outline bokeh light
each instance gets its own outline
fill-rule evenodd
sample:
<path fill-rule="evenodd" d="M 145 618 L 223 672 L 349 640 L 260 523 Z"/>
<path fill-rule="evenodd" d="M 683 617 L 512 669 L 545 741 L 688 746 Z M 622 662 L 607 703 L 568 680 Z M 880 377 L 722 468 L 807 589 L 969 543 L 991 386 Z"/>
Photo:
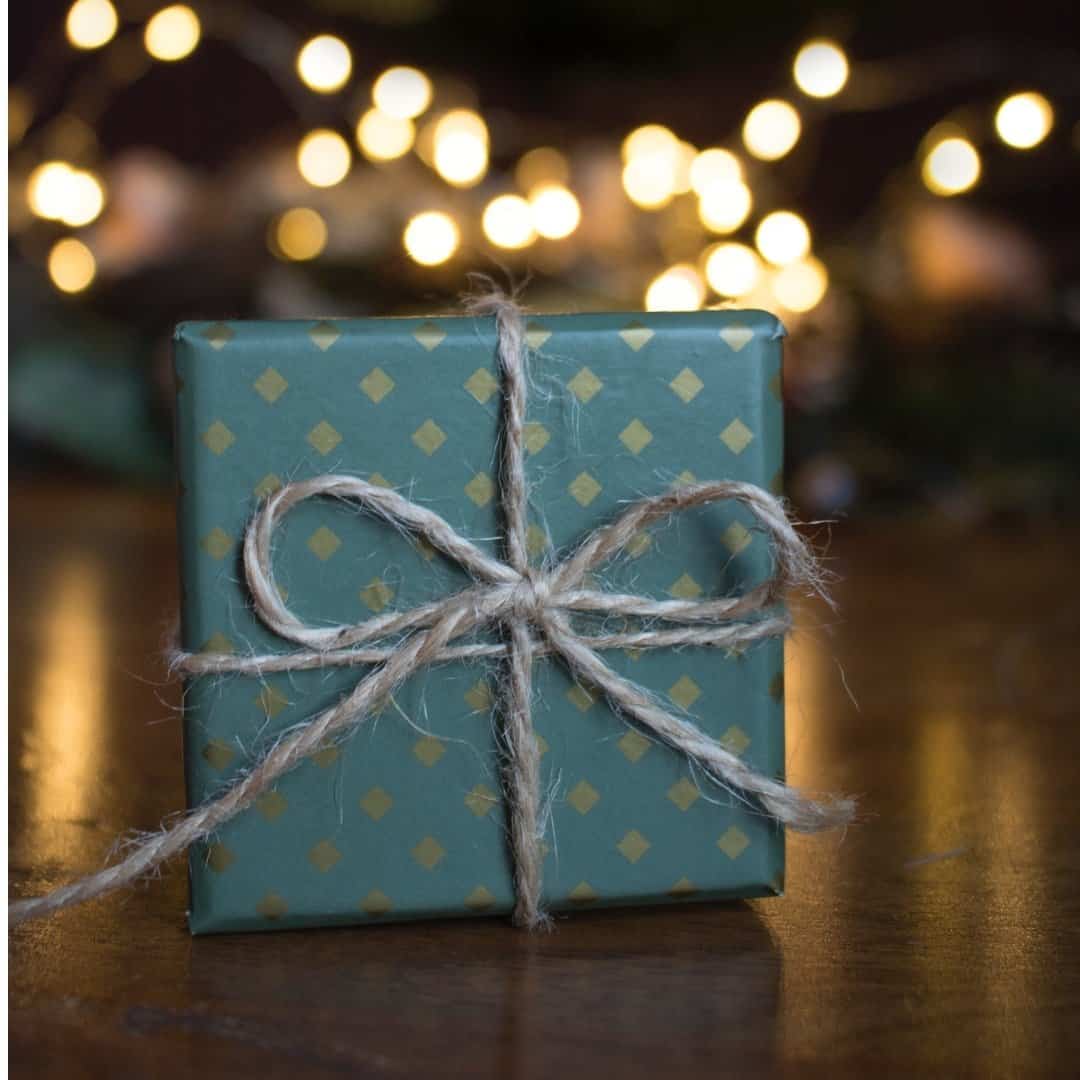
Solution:
<path fill-rule="evenodd" d="M 801 132 L 801 121 L 795 108 L 786 101 L 774 99 L 762 102 L 752 109 L 745 120 L 742 132 L 744 142 L 750 153 L 761 160 L 770 161 L 778 160 L 790 152 L 798 140 Z"/>
<path fill-rule="evenodd" d="M 708 148 L 697 154 L 690 166 L 689 178 L 692 189 L 700 196 L 704 196 L 710 188 L 741 180 L 743 175 L 741 162 L 732 152 L 719 148 Z"/>
<path fill-rule="evenodd" d="M 1013 148 L 1028 149 L 1035 147 L 1047 137 L 1053 127 L 1054 113 L 1050 103 L 1042 94 L 1032 91 L 1012 95 L 1002 102 L 995 114 L 995 128 L 1002 141 Z"/>
<path fill-rule="evenodd" d="M 67 16 L 65 27 L 67 38 L 72 45 L 78 48 L 88 50 L 98 48 L 108 43 L 115 35 L 118 25 L 118 18 L 116 10 L 110 0 L 77 0 L 70 9 Z"/>
<path fill-rule="evenodd" d="M 507 194 L 496 197 L 488 204 L 483 213 L 482 220 L 482 228 L 488 239 L 497 246 L 511 250 L 523 248 L 534 242 L 536 235 L 533 225 L 532 210 L 528 201 L 517 195 Z"/>
<path fill-rule="evenodd" d="M 959 194 L 971 189 L 978 181 L 981 171 L 981 164 L 978 152 L 970 141 L 960 136 L 951 136 L 935 144 L 923 160 L 922 171 L 923 179 L 929 190 L 936 194 L 947 196 Z"/>
<path fill-rule="evenodd" d="M 328 237 L 328 229 L 322 216 L 312 208 L 296 207 L 283 212 L 273 225 L 271 250 L 292 261 L 306 261 L 316 258 L 325 248 Z"/>
<path fill-rule="evenodd" d="M 625 138 L 622 144 L 623 169 L 622 183 L 627 196 L 642 209 L 655 210 L 667 205 L 678 191 L 689 189 L 690 160 L 686 146 L 669 129 L 661 125 L 650 124 L 637 128 Z"/>
<path fill-rule="evenodd" d="M 346 43 L 336 36 L 324 34 L 314 37 L 303 46 L 297 55 L 296 66 L 299 76 L 307 87 L 319 93 L 332 93 L 343 87 L 348 80 L 352 70 L 352 56 Z"/>
<path fill-rule="evenodd" d="M 749 215 L 752 207 L 752 195 L 750 190 L 738 177 L 714 182 L 700 195 L 698 202 L 698 216 L 704 226 L 714 233 L 727 234 L 739 228 Z"/>
<path fill-rule="evenodd" d="M 331 187 L 341 182 L 348 173 L 351 166 L 351 153 L 348 144 L 340 134 L 329 129 L 315 129 L 302 139 L 297 152 L 297 166 L 302 177 L 311 185 L 317 187 Z"/>
<path fill-rule="evenodd" d="M 797 313 L 805 313 L 817 306 L 823 298 L 828 288 L 828 276 L 824 265 L 812 256 L 805 259 L 793 262 L 777 271 L 771 279 L 771 289 L 777 301 L 787 310 Z"/>
<path fill-rule="evenodd" d="M 705 276 L 711 288 L 722 296 L 737 298 L 750 293 L 758 283 L 761 273 L 761 266 L 757 254 L 745 245 L 733 242 L 724 242 L 709 248 L 705 258 Z"/>
<path fill-rule="evenodd" d="M 411 120 L 422 114 L 430 105 L 432 98 L 432 84 L 423 72 L 412 67 L 398 66 L 384 71 L 373 84 L 372 92 L 374 104 L 385 114 L 403 120 Z"/>
<path fill-rule="evenodd" d="M 701 309 L 706 295 L 705 283 L 697 269 L 692 265 L 683 263 L 672 266 L 654 278 L 647 288 L 645 296 L 645 308 L 651 311 L 689 311 Z"/>
<path fill-rule="evenodd" d="M 817 98 L 829 98 L 840 92 L 846 84 L 849 76 L 849 64 L 841 47 L 831 40 L 818 39 L 805 44 L 797 55 L 793 67 L 794 78 L 799 89 L 809 96 Z"/>
<path fill-rule="evenodd" d="M 555 240 L 567 238 L 577 229 L 581 219 L 581 210 L 579 202 L 572 192 L 560 183 L 542 184 L 533 188 L 529 196 L 529 203 L 534 230 L 542 237 Z"/>
<path fill-rule="evenodd" d="M 570 175 L 569 165 L 564 154 L 555 148 L 542 146 L 530 150 L 520 158 L 515 167 L 514 173 L 517 184 L 525 193 L 530 193 L 538 186 L 544 184 L 564 185 L 569 181 Z"/>
<path fill-rule="evenodd" d="M 358 145 L 367 158 L 374 161 L 387 161 L 399 158 L 410 150 L 415 140 L 415 129 L 411 120 L 392 116 L 375 107 L 364 113 L 357 125 L 356 136 Z"/>
<path fill-rule="evenodd" d="M 403 235 L 403 242 L 408 255 L 420 265 L 433 266 L 446 262 L 458 248 L 460 241 L 460 232 L 453 218 L 441 211 L 425 211 L 415 216 L 408 222 Z"/>
<path fill-rule="evenodd" d="M 81 227 L 94 221 L 102 212 L 105 202 L 104 188 L 98 178 L 88 171 L 73 170 L 67 179 L 63 199 L 64 205 L 59 219 L 71 227 Z"/>
<path fill-rule="evenodd" d="M 60 220 L 65 210 L 67 189 L 74 171 L 70 165 L 62 161 L 48 161 L 34 169 L 27 182 L 27 200 L 34 214 L 47 220 Z"/>
<path fill-rule="evenodd" d="M 192 53 L 198 44 L 201 36 L 201 26 L 197 14 L 187 5 L 174 5 L 158 11 L 147 23 L 144 33 L 144 42 L 148 53 L 156 59 L 169 62 L 179 61 Z"/>
<path fill-rule="evenodd" d="M 96 273 L 96 262 L 90 249 L 78 239 L 67 237 L 56 242 L 50 250 L 47 262 L 48 274 L 56 288 L 65 293 L 75 293 L 83 291 L 92 283 Z"/>
<path fill-rule="evenodd" d="M 488 164 L 488 130 L 483 120 L 477 113 L 467 109 L 454 109 L 438 120 L 434 133 L 434 167 L 442 178 L 454 186 L 469 187 L 479 182 L 486 172 Z"/>
<path fill-rule="evenodd" d="M 755 233 L 755 243 L 758 250 L 765 259 L 777 266 L 782 266 L 800 259 L 809 252 L 811 241 L 809 228 L 800 216 L 790 211 L 774 211 L 766 216 L 759 224 Z"/>

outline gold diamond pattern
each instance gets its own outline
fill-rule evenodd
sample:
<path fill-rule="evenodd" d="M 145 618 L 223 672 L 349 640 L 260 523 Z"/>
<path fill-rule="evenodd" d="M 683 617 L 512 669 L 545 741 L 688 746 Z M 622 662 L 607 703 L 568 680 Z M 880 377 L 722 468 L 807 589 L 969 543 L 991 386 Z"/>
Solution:
<path fill-rule="evenodd" d="M 200 545 L 209 556 L 216 560 L 221 560 L 229 553 L 233 545 L 233 540 L 220 527 L 216 527 L 201 540 Z"/>
<path fill-rule="evenodd" d="M 231 447 L 236 440 L 231 430 L 221 420 L 215 420 L 202 435 L 202 441 L 212 453 L 219 456 Z"/>
<path fill-rule="evenodd" d="M 341 336 L 341 332 L 333 323 L 326 321 L 321 321 L 310 328 L 307 335 L 320 350 L 325 352 L 337 342 Z"/>
<path fill-rule="evenodd" d="M 621 753 L 633 764 L 637 763 L 651 747 L 651 742 L 642 734 L 634 730 L 630 730 L 619 739 L 616 744 Z"/>
<path fill-rule="evenodd" d="M 636 321 L 630 323 L 618 333 L 623 342 L 635 352 L 639 351 L 655 336 L 655 332 Z"/>
<path fill-rule="evenodd" d="M 619 435 L 620 440 L 632 454 L 637 455 L 654 439 L 651 431 L 636 417 Z"/>
<path fill-rule="evenodd" d="M 311 760 L 320 768 L 326 769 L 335 763 L 340 757 L 340 750 L 338 746 L 334 744 L 330 744 L 311 754 Z"/>
<path fill-rule="evenodd" d="M 531 322 L 527 324 L 525 336 L 528 348 L 535 351 L 539 349 L 548 341 L 551 336 L 551 331 L 539 323 Z"/>
<path fill-rule="evenodd" d="M 429 457 L 439 450 L 446 440 L 446 434 L 430 417 L 412 434 L 412 442 L 424 453 Z"/>
<path fill-rule="evenodd" d="M 680 373 L 669 383 L 671 390 L 685 403 L 691 402 L 703 388 L 704 384 L 698 376 L 688 367 L 684 367 Z"/>
<path fill-rule="evenodd" d="M 616 846 L 619 851 L 630 863 L 635 864 L 643 857 L 652 845 L 647 838 L 635 829 L 630 829 Z"/>
<path fill-rule="evenodd" d="M 324 562 L 331 558 L 341 546 L 341 541 L 334 532 L 325 526 L 321 526 L 307 539 L 307 546 L 320 560 Z"/>
<path fill-rule="evenodd" d="M 582 816 L 587 815 L 600 799 L 600 795 L 593 786 L 583 779 L 567 794 L 567 802 Z"/>
<path fill-rule="evenodd" d="M 322 420 L 307 434 L 307 441 L 317 452 L 324 456 L 332 451 L 343 440 L 341 435 L 328 421 Z"/>
<path fill-rule="evenodd" d="M 689 600 L 697 599 L 702 593 L 702 588 L 689 573 L 683 573 L 673 584 L 669 589 L 669 593 L 678 599 Z"/>
<path fill-rule="evenodd" d="M 376 367 L 359 382 L 360 387 L 365 394 L 373 403 L 378 404 L 393 390 L 396 384 L 392 378 L 380 367 Z"/>
<path fill-rule="evenodd" d="M 475 475 L 464 488 L 465 493 L 473 503 L 479 507 L 486 506 L 494 495 L 494 483 L 488 474 L 480 472 Z"/>
<path fill-rule="evenodd" d="M 751 739 L 742 728 L 737 725 L 731 725 L 718 740 L 722 746 L 737 755 L 741 755 L 751 743 Z"/>
<path fill-rule="evenodd" d="M 484 885 L 479 885 L 467 895 L 464 901 L 465 907 L 471 911 L 482 911 L 487 910 L 494 906 L 495 902 L 495 897 Z"/>
<path fill-rule="evenodd" d="M 640 531 L 632 536 L 625 549 L 628 555 L 634 558 L 638 558 L 644 554 L 651 546 L 652 540 L 651 536 L 645 531 Z"/>
<path fill-rule="evenodd" d="M 577 708 L 582 712 L 587 712 L 595 703 L 596 699 L 596 695 L 581 685 L 575 684 L 566 694 L 567 699 Z"/>
<path fill-rule="evenodd" d="M 382 787 L 373 787 L 359 801 L 359 806 L 369 818 L 376 822 L 380 821 L 390 810 L 393 806 L 394 800 Z"/>
<path fill-rule="evenodd" d="M 727 527 L 721 534 L 721 540 L 733 556 L 739 554 L 751 543 L 753 538 L 751 532 L 737 520 Z"/>
<path fill-rule="evenodd" d="M 550 539 L 546 531 L 533 522 L 526 529 L 526 550 L 530 557 L 536 558 L 545 552 L 550 545 Z"/>
<path fill-rule="evenodd" d="M 737 417 L 721 432 L 720 437 L 727 447 L 736 455 L 741 454 L 753 439 L 755 434 Z"/>
<path fill-rule="evenodd" d="M 602 388 L 603 384 L 599 378 L 585 365 L 577 373 L 566 385 L 581 404 L 586 404 L 593 399 Z"/>
<path fill-rule="evenodd" d="M 361 600 L 371 611 L 377 614 L 383 611 L 392 600 L 395 594 L 394 589 L 390 586 L 380 577 L 375 577 L 359 593 Z"/>
<path fill-rule="evenodd" d="M 599 894 L 588 881 L 583 880 L 576 885 L 568 894 L 568 900 L 576 906 L 584 906 L 593 903 L 599 899 Z"/>
<path fill-rule="evenodd" d="M 280 490 L 283 485 L 281 478 L 276 473 L 267 473 L 255 486 L 252 491 L 258 498 L 263 499 Z"/>
<path fill-rule="evenodd" d="M 728 858 L 735 860 L 742 854 L 749 845 L 749 839 L 741 829 L 733 825 L 727 829 L 717 841 L 717 845 Z"/>
<path fill-rule="evenodd" d="M 478 368 L 463 385 L 466 390 L 481 404 L 485 404 L 499 388 L 498 382 L 487 368 Z"/>
<path fill-rule="evenodd" d="M 683 709 L 689 709 L 701 695 L 701 689 L 689 676 L 683 675 L 668 691 L 670 698 Z"/>
<path fill-rule="evenodd" d="M 719 332 L 719 336 L 733 351 L 738 352 L 753 340 L 754 334 L 751 328 L 743 326 L 730 326 L 724 328 Z"/>
<path fill-rule="evenodd" d="M 676 486 L 685 486 L 695 483 L 697 478 L 694 473 L 688 470 L 683 470 L 676 478 Z"/>
<path fill-rule="evenodd" d="M 220 740 L 212 739 L 203 747 L 202 756 L 209 765 L 216 770 L 223 771 L 235 758 L 235 751 L 232 747 Z"/>
<path fill-rule="evenodd" d="M 478 784 L 464 797 L 464 805 L 478 818 L 486 816 L 495 806 L 498 800 L 495 792 L 483 784 Z"/>
<path fill-rule="evenodd" d="M 289 699 L 281 690 L 273 686 L 265 686 L 256 697 L 256 703 L 266 716 L 273 718 L 290 704 Z"/>
<path fill-rule="evenodd" d="M 373 917 L 383 916 L 393 909 L 392 899 L 379 889 L 372 889 L 359 904 L 360 909 L 366 914 Z"/>
<path fill-rule="evenodd" d="M 234 652 L 235 648 L 231 640 L 219 631 L 211 635 L 203 644 L 200 651 L 204 653 L 226 653 L 230 654 Z"/>
<path fill-rule="evenodd" d="M 368 480 L 373 485 L 391 489 L 393 485 L 379 472 L 374 472 L 369 475 Z"/>
<path fill-rule="evenodd" d="M 217 873 L 223 873 L 237 860 L 234 852 L 222 843 L 214 843 L 209 846 L 206 861 L 211 870 Z"/>
<path fill-rule="evenodd" d="M 336 865 L 342 857 L 341 853 L 329 839 L 323 839 L 314 845 L 308 853 L 308 861 L 321 873 L 326 873 Z"/>
<path fill-rule="evenodd" d="M 287 914 L 288 906 L 284 898 L 275 892 L 267 892 L 256 906 L 257 913 L 264 918 L 270 920 L 277 920 Z"/>
<path fill-rule="evenodd" d="M 675 899 L 685 899 L 693 896 L 699 891 L 697 886 L 687 877 L 682 877 L 672 885 L 668 891 L 668 895 Z"/>
<path fill-rule="evenodd" d="M 430 352 L 439 346 L 447 336 L 446 332 L 436 324 L 430 321 L 422 324 L 413 334 L 414 339 L 425 349 Z"/>
<path fill-rule="evenodd" d="M 426 767 L 431 768 L 446 754 L 446 748 L 444 742 L 436 737 L 428 735 L 423 737 L 414 744 L 412 750 L 415 757 Z"/>
<path fill-rule="evenodd" d="M 524 426 L 524 444 L 529 454 L 534 455 L 543 450 L 550 440 L 550 434 L 546 427 L 538 422 L 527 422 Z"/>
<path fill-rule="evenodd" d="M 215 350 L 219 351 L 233 339 L 235 333 L 228 325 L 219 322 L 207 327 L 200 334 Z"/>
<path fill-rule="evenodd" d="M 253 383 L 254 388 L 263 399 L 269 404 L 273 404 L 278 400 L 288 387 L 288 382 L 274 367 L 268 367 Z"/>
<path fill-rule="evenodd" d="M 415 861 L 426 870 L 433 870 L 445 856 L 445 850 L 439 842 L 431 836 L 426 836 L 412 850 L 411 854 Z"/>
<path fill-rule="evenodd" d="M 681 811 L 686 812 L 700 797 L 700 791 L 691 781 L 684 777 L 675 783 L 667 792 L 667 798 L 678 807 Z"/>
<path fill-rule="evenodd" d="M 286 799 L 278 790 L 274 789 L 260 796 L 256 801 L 256 808 L 263 818 L 269 822 L 275 821 L 282 816 L 289 806 Z"/>
<path fill-rule="evenodd" d="M 587 507 L 596 497 L 602 489 L 600 484 L 587 472 L 582 471 L 569 486 L 568 491 L 582 507 Z"/>
<path fill-rule="evenodd" d="M 477 680 L 464 695 L 464 699 L 474 712 L 480 712 L 490 710 L 495 700 L 490 686 L 485 680 Z"/>

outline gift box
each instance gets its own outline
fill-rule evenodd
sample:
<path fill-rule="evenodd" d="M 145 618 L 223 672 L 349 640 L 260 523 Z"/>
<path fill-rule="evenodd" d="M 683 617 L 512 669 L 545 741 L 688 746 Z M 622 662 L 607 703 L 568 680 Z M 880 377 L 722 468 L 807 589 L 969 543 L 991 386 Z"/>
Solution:
<path fill-rule="evenodd" d="M 288 653 L 294 646 L 271 633 L 252 613 L 239 558 L 244 530 L 260 500 L 286 483 L 328 473 L 349 474 L 399 490 L 494 556 L 500 553 L 497 452 L 501 401 L 493 319 L 464 317 L 184 323 L 175 337 L 183 649 L 216 653 Z M 500 660 L 460 660 L 425 668 L 353 734 L 322 747 L 190 854 L 191 930 L 201 933 L 509 912 L 514 902 L 495 705 Z M 739 480 L 776 490 L 782 461 L 781 326 L 773 316 L 752 310 L 684 313 L 548 315 L 529 318 L 530 392 L 525 440 L 529 486 L 528 554 L 539 563 L 569 549 L 631 501 L 692 480 Z M 539 657 L 534 665 L 533 722 L 540 746 L 544 805 L 544 902 L 550 910 L 780 894 L 783 880 L 784 832 L 759 809 L 698 775 L 682 756 L 617 716 L 596 689 L 577 683 L 556 657 Z M 290 608 L 312 625 L 351 623 L 446 596 L 469 583 L 463 570 L 430 546 L 354 507 L 315 499 L 292 510 L 274 542 L 275 581 Z M 700 646 L 604 653 L 613 670 L 654 691 L 759 770 L 779 777 L 784 763 L 782 639 L 772 638 L 735 652 Z M 201 805 L 243 773 L 275 737 L 326 708 L 355 686 L 365 669 L 331 668 L 264 675 L 205 675 L 187 680 L 185 700 L 185 761 L 189 804 Z M 772 572 L 768 542 L 742 507 L 725 503 L 691 510 L 638 534 L 619 557 L 598 572 L 603 588 L 657 597 L 694 598 L 745 592 Z"/>

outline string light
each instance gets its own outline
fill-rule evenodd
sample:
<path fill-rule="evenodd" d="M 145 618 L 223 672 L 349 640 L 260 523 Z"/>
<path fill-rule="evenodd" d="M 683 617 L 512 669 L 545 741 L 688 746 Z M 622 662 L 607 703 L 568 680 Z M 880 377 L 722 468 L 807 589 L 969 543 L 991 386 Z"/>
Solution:
<path fill-rule="evenodd" d="M 118 25 L 118 18 L 116 10 L 110 0 L 77 0 L 70 9 L 67 16 L 65 27 L 67 38 L 74 47 L 86 50 L 96 49 L 108 43 L 115 35 Z"/>
<path fill-rule="evenodd" d="M 415 139 L 415 129 L 411 120 L 392 116 L 375 107 L 367 111 L 361 118 L 357 126 L 356 135 L 358 146 L 368 158 L 375 161 L 386 161 L 399 158 L 409 151 Z"/>
<path fill-rule="evenodd" d="M 178 4 L 159 10 L 147 23 L 144 33 L 144 43 L 148 53 L 156 59 L 168 62 L 178 61 L 190 55 L 198 45 L 201 34 L 201 26 L 197 15 L 189 6 Z"/>
<path fill-rule="evenodd" d="M 783 157 L 794 147 L 801 133 L 801 121 L 795 108 L 786 101 L 775 99 L 762 102 L 752 109 L 745 120 L 742 133 L 744 142 L 750 153 L 761 160 L 773 161 Z"/>
<path fill-rule="evenodd" d="M 696 268 L 688 264 L 676 264 L 658 275 L 648 286 L 645 296 L 645 308 L 651 311 L 690 311 L 700 309 L 704 302 L 706 293 L 705 284 Z"/>
<path fill-rule="evenodd" d="M 718 244 L 707 251 L 705 261 L 705 276 L 712 289 L 722 296 L 736 298 L 750 293 L 758 282 L 761 271 L 759 259 L 752 249 L 740 243 L 727 242 Z"/>
<path fill-rule="evenodd" d="M 65 209 L 67 188 L 74 170 L 64 161 L 48 161 L 33 170 L 27 182 L 27 200 L 33 213 L 39 217 L 49 220 L 59 220 Z"/>
<path fill-rule="evenodd" d="M 474 186 L 486 173 L 488 162 L 488 132 L 483 119 L 473 111 L 466 109 L 455 109 L 444 115 L 437 123 L 434 133 L 434 166 L 439 175 L 449 183 L 460 188 Z"/>
<path fill-rule="evenodd" d="M 345 139 L 336 132 L 328 129 L 315 129 L 302 139 L 297 152 L 297 166 L 302 177 L 311 185 L 317 187 L 331 187 L 341 182 L 348 173 L 351 166 L 351 152 Z"/>
<path fill-rule="evenodd" d="M 306 86 L 319 93 L 332 93 L 343 87 L 348 80 L 352 70 L 352 59 L 350 51 L 345 42 L 332 35 L 319 35 L 308 41 L 299 51 L 296 62 L 297 72 Z"/>
<path fill-rule="evenodd" d="M 105 202 L 105 193 L 101 182 L 90 172 L 73 169 L 67 179 L 63 197 L 64 206 L 59 216 L 61 221 L 72 227 L 81 227 L 93 222 L 102 212 Z"/>
<path fill-rule="evenodd" d="M 755 233 L 755 243 L 758 250 L 765 259 L 777 266 L 783 266 L 800 259 L 808 253 L 811 243 L 810 232 L 804 220 L 798 215 L 789 211 L 775 211 L 763 218 Z"/>
<path fill-rule="evenodd" d="M 508 194 L 499 196 L 492 200 L 484 210 L 482 218 L 482 227 L 485 234 L 492 243 L 500 247 L 513 250 L 525 247 L 534 242 L 536 235 L 532 220 L 532 212 L 529 202 L 520 196 Z"/>
<path fill-rule="evenodd" d="M 622 174 L 622 183 L 627 196 L 641 209 L 656 210 L 668 204 L 680 188 L 688 191 L 690 163 L 683 145 L 673 132 L 661 125 L 651 124 L 634 129 L 622 142 L 622 156 L 625 163 Z"/>
<path fill-rule="evenodd" d="M 740 179 L 734 178 L 729 180 L 715 181 L 700 195 L 698 202 L 698 216 L 704 226 L 714 233 L 727 234 L 739 228 L 749 215 L 752 207 L 752 195 L 750 190 Z"/>
<path fill-rule="evenodd" d="M 424 266 L 434 266 L 446 262 L 458 248 L 460 241 L 459 229 L 454 221 L 448 214 L 438 211 L 427 211 L 414 216 L 408 223 L 404 231 L 403 240 L 406 251 L 413 260 Z"/>
<path fill-rule="evenodd" d="M 372 89 L 374 103 L 384 114 L 403 120 L 413 120 L 428 108 L 432 99 L 432 88 L 430 80 L 423 72 L 411 67 L 401 66 L 388 69 L 377 78 Z"/>
<path fill-rule="evenodd" d="M 696 155 L 690 167 L 689 178 L 692 189 L 700 196 L 704 196 L 711 187 L 727 184 L 742 179 L 742 166 L 738 158 L 731 152 L 718 148 L 709 148 Z"/>
<path fill-rule="evenodd" d="M 669 128 L 658 124 L 648 124 L 636 129 L 626 136 L 621 147 L 623 161 L 628 162 L 636 158 L 653 157 L 664 157 L 673 159 L 678 152 L 679 139 Z"/>
<path fill-rule="evenodd" d="M 1035 147 L 1045 139 L 1053 127 L 1054 113 L 1050 102 L 1041 94 L 1031 91 L 1012 95 L 1004 100 L 996 111 L 995 128 L 1002 141 L 1013 148 L 1028 149 Z"/>
<path fill-rule="evenodd" d="M 284 212 L 277 220 L 273 228 L 273 250 L 285 258 L 294 261 L 306 261 L 316 258 L 325 248 L 329 236 L 325 221 L 317 211 L 304 207 L 295 207 Z"/>
<path fill-rule="evenodd" d="M 564 155 L 555 148 L 543 146 L 529 151 L 520 158 L 515 168 L 515 178 L 518 185 L 525 192 L 532 192 L 534 188 L 544 184 L 564 185 L 568 182 L 570 174 L 569 165 Z"/>
<path fill-rule="evenodd" d="M 566 238 L 576 230 L 581 220 L 581 208 L 577 199 L 570 190 L 560 184 L 552 183 L 536 186 L 529 195 L 529 204 L 533 228 L 542 237 L 556 240 Z"/>
<path fill-rule="evenodd" d="M 96 275 L 96 262 L 90 249 L 78 239 L 67 237 L 56 242 L 50 250 L 47 261 L 48 274 L 56 288 L 65 293 L 79 293 L 90 285 Z"/>
<path fill-rule="evenodd" d="M 787 310 L 797 313 L 805 313 L 817 306 L 825 295 L 828 285 L 828 276 L 824 265 L 813 256 L 791 263 L 776 272 L 772 277 L 771 284 L 772 291 L 777 301 Z"/>
<path fill-rule="evenodd" d="M 925 157 L 922 167 L 922 177 L 929 190 L 938 195 L 949 196 L 959 194 L 971 189 L 978 181 L 981 171 L 981 163 L 977 150 L 968 139 L 958 136 L 952 136 L 937 142 Z"/>
<path fill-rule="evenodd" d="M 793 68 L 795 82 L 804 93 L 815 98 L 829 98 L 840 92 L 847 82 L 849 74 L 849 64 L 844 52 L 835 42 L 825 39 L 818 39 L 805 44 L 796 56 Z"/>

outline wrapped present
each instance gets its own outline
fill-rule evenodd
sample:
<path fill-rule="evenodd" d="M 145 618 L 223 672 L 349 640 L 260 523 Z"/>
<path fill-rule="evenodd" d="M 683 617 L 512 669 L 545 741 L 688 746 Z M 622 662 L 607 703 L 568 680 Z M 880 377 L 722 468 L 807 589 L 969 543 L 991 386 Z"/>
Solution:
<path fill-rule="evenodd" d="M 481 551 L 501 559 L 504 527 L 500 512 L 501 380 L 492 318 L 448 318 L 186 323 L 176 333 L 183 648 L 219 656 L 288 654 L 294 647 L 254 615 L 240 557 L 245 530 L 258 504 L 283 486 L 329 474 L 361 478 L 433 512 Z M 196 933 L 507 912 L 515 905 L 515 879 L 504 786 L 499 627 L 487 626 L 473 637 L 480 651 L 424 667 L 395 690 L 363 724 L 317 748 L 190 852 L 191 928 Z M 634 500 L 706 478 L 741 481 L 776 490 L 782 456 L 781 325 L 762 312 L 706 311 L 682 314 L 536 316 L 525 324 L 531 380 L 523 437 L 528 493 L 525 544 L 535 566 L 550 565 Z M 775 895 L 783 888 L 784 831 L 753 801 L 712 782 L 690 759 L 613 709 L 606 695 L 547 652 L 532 661 L 532 719 L 540 760 L 542 897 L 549 909 Z M 351 626 L 427 604 L 470 586 L 465 568 L 421 536 L 339 499 L 308 498 L 291 509 L 272 538 L 273 588 L 307 627 Z M 603 660 L 762 774 L 780 776 L 784 760 L 782 638 L 772 634 L 749 646 L 606 649 Z M 185 757 L 189 803 L 204 805 L 249 771 L 268 745 L 352 692 L 367 668 L 315 664 L 303 670 L 211 673 L 189 678 L 186 692 Z M 771 574 L 771 550 L 750 512 L 737 502 L 716 502 L 643 527 L 586 584 L 612 593 L 685 601 L 747 594 Z M 633 617 L 584 611 L 571 618 L 608 634 L 645 625 Z"/>

